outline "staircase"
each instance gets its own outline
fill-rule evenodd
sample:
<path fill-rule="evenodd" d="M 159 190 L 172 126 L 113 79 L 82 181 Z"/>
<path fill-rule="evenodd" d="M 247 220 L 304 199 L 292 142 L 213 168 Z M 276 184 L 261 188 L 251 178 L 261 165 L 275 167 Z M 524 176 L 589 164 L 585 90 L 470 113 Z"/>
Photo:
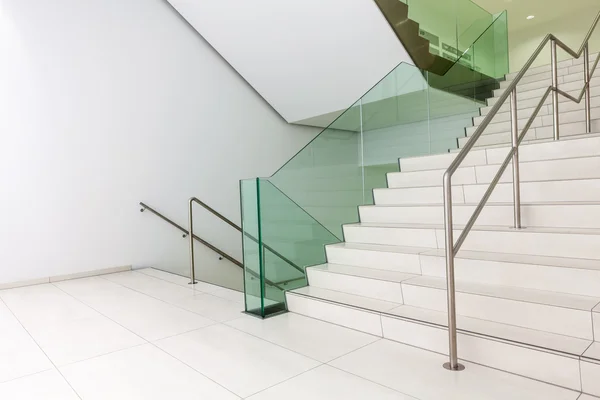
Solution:
<path fill-rule="evenodd" d="M 456 258 L 456 291 L 459 358 L 591 394 L 600 396 L 600 134 L 585 134 L 583 101 L 580 105 L 560 100 L 561 141 L 552 141 L 552 120 L 550 99 L 520 147 L 523 230 L 512 229 L 512 170 L 508 168 Z M 446 154 L 400 159 L 400 172 L 387 174 L 388 187 L 374 190 L 374 205 L 359 207 L 360 222 L 343 226 L 344 243 L 326 245 L 327 263 L 307 268 L 309 286 L 285 292 L 289 311 L 447 355 L 448 345 L 444 240 L 442 175 L 457 154 Z M 506 105 L 493 121 L 453 178 L 454 226 L 466 223 L 505 158 L 510 146 L 510 115 Z M 518 89 L 519 118 L 527 118 L 550 83 L 550 66 L 530 69 Z M 559 80 L 562 90 L 572 94 L 582 89 L 583 60 L 567 60 L 559 64 Z M 594 132 L 600 132 L 600 77 L 598 73 L 592 82 L 592 115 Z M 465 133 L 471 135 L 496 99 L 491 97 Z M 517 74 L 511 74 L 494 95 L 498 96 Z M 461 147 L 466 143 L 466 137 L 458 140 Z"/>

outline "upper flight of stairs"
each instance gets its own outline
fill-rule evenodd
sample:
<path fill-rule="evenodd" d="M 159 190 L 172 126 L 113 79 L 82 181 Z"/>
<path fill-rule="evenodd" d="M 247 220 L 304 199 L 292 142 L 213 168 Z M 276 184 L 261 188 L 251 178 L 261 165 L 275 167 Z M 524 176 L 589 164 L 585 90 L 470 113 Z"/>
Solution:
<path fill-rule="evenodd" d="M 494 78 L 473 70 L 466 66 L 430 52 L 430 42 L 420 35 L 419 22 L 409 19 L 409 5 L 397 0 L 374 0 L 415 64 L 421 70 L 431 72 L 426 80 L 431 87 L 469 98 L 474 98 L 483 101 L 493 96 L 493 91 L 499 87 L 498 81 Z"/>
<path fill-rule="evenodd" d="M 517 88 L 517 92 L 519 127 L 522 128 L 531 116 L 545 91 L 551 84 L 551 75 L 549 65 L 530 69 Z M 509 144 L 511 140 L 509 102 L 506 101 L 476 144 L 477 147 Z M 584 119 L 585 121 L 584 101 L 578 104 L 571 101 L 559 95 L 560 124 L 562 137 L 579 134 L 585 130 Z M 583 56 L 579 59 L 570 59 L 558 63 L 558 81 L 560 89 L 574 96 L 579 96 L 583 85 Z M 551 96 L 548 97 L 535 120 L 524 141 L 547 140 L 553 137 L 553 125 Z M 504 90 L 513 80 L 517 73 L 508 74 L 506 81 L 500 83 L 501 88 L 494 91 L 494 97 L 487 99 L 487 106 L 481 109 L 481 116 L 474 118 L 474 126 L 466 128 L 466 137 L 459 139 L 459 147 L 462 148 L 502 94 Z M 600 131 L 600 74 L 597 70 L 591 82 L 591 91 L 592 125 L 594 131 Z M 597 54 L 592 54 L 590 60 L 595 60 Z"/>
<path fill-rule="evenodd" d="M 512 229 L 512 172 L 508 169 L 455 259 L 459 358 L 587 393 L 600 396 L 600 109 L 594 109 L 596 133 L 586 134 L 579 117 L 568 117 L 569 113 L 582 111 L 568 108 L 568 103 L 561 103 L 563 140 L 552 141 L 546 136 L 535 137 L 520 147 L 523 230 Z M 286 292 L 287 306 L 290 311 L 437 352 L 447 354 L 448 346 L 442 188 L 442 175 L 457 153 L 400 159 L 400 172 L 387 174 L 388 187 L 374 190 L 375 206 L 360 206 L 360 223 L 343 226 L 345 243 L 326 246 L 327 263 L 307 268 L 309 287 Z M 472 213 L 509 150 L 507 139 L 490 142 L 473 150 L 453 177 L 455 239 Z M 529 73 L 520 89 L 519 116 L 523 116 L 530 105 L 525 94 L 543 87 L 547 67 L 541 67 Z M 572 87 L 563 84 L 564 90 L 580 90 L 583 83 L 572 78 L 582 66 L 578 60 L 561 63 L 561 82 L 575 82 Z M 600 80 L 594 80 L 597 89 L 592 88 L 593 99 L 600 99 Z M 485 133 L 480 139 L 501 133 Z M 530 95 L 533 102 L 540 98 Z"/>

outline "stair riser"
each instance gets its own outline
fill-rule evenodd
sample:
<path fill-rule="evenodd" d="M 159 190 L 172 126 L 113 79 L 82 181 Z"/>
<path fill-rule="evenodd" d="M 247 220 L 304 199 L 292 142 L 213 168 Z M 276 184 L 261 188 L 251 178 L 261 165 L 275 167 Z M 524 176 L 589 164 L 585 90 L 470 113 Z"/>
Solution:
<path fill-rule="evenodd" d="M 561 386 L 580 391 L 579 361 L 575 358 L 529 348 L 459 332 L 457 338 L 460 358 L 469 361 Z M 447 329 L 390 317 L 382 316 L 383 333 L 385 338 L 428 350 L 448 355 L 448 334 Z"/>
<path fill-rule="evenodd" d="M 307 272 L 310 286 L 325 289 L 371 298 L 402 304 L 403 303 L 402 288 L 400 282 L 392 282 L 347 275 L 338 274 L 307 267 Z"/>
<path fill-rule="evenodd" d="M 374 195 L 375 203 L 379 205 L 392 205 L 415 204 L 439 204 L 443 203 L 443 192 L 441 187 L 426 187 L 424 188 L 383 189 L 376 189 L 373 191 Z M 454 203 L 465 203 L 462 189 L 459 185 L 458 190 L 453 190 L 452 197 Z"/>
<path fill-rule="evenodd" d="M 286 296 L 289 311 L 385 338 L 443 354 L 448 353 L 448 334 L 446 329 L 425 324 L 394 318 L 363 310 L 295 295 L 288 292 Z M 469 335 L 459 332 L 458 341 L 461 359 L 477 363 L 576 390 L 581 390 L 578 360 L 570 357 L 520 346 L 510 343 L 492 340 L 474 335 Z"/>
<path fill-rule="evenodd" d="M 445 170 L 433 170 L 429 171 L 408 172 L 396 173 L 387 173 L 388 188 L 419 187 L 435 186 L 441 184 Z M 453 177 L 453 183 L 458 184 L 472 184 L 476 183 L 475 167 L 465 167 L 457 170 Z"/>
<path fill-rule="evenodd" d="M 590 362 L 586 362 L 582 360 L 581 363 L 581 377 L 583 390 L 585 393 L 589 393 L 596 396 L 600 396 L 600 381 L 598 378 L 600 375 L 600 364 Z"/>
<path fill-rule="evenodd" d="M 328 322 L 377 336 L 383 337 L 383 332 L 381 326 L 381 318 L 379 313 L 372 312 L 365 310 L 349 307 L 296 295 L 290 292 L 286 292 L 286 301 L 288 310 L 292 312 Z"/>
<path fill-rule="evenodd" d="M 524 302 L 467 293 L 456 292 L 457 314 L 501 323 L 586 339 L 593 340 L 593 329 L 589 312 L 547 305 Z M 413 285 L 405 283 L 403 289 L 405 304 L 413 306 L 435 310 L 443 312 L 447 310 L 445 290 Z"/>
<path fill-rule="evenodd" d="M 410 254 L 390 252 L 349 249 L 332 246 L 326 246 L 327 261 L 330 263 L 387 270 L 417 274 L 421 273 L 419 257 L 418 254 Z"/>
<path fill-rule="evenodd" d="M 600 205 L 522 205 L 521 209 L 522 225 L 528 227 L 567 228 L 598 228 L 600 224 Z M 360 222 L 373 223 L 444 224 L 444 212 L 442 206 L 421 206 L 388 207 L 366 206 L 360 208 Z M 475 226 L 496 226 L 503 227 L 512 226 L 514 210 L 513 205 L 501 205 L 491 204 L 486 206 L 476 221 Z M 465 225 L 475 211 L 476 205 L 454 205 L 453 214 L 454 224 Z"/>
<path fill-rule="evenodd" d="M 558 292 L 587 296 L 597 296 L 600 292 L 600 271 L 539 265 L 468 259 L 464 258 L 455 258 L 455 278 L 457 282 L 468 282 L 515 287 Z M 420 255 L 423 275 L 446 278 L 446 257 L 425 255 Z"/>
<path fill-rule="evenodd" d="M 492 231 L 474 230 L 470 232 L 462 247 L 464 250 L 546 256 L 594 259 L 600 258 L 600 235 L 589 234 L 543 233 L 524 230 L 516 231 Z M 347 242 L 355 243 L 376 244 L 434 248 L 445 248 L 445 235 L 443 229 L 422 229 L 391 227 L 370 227 L 349 225 L 344 227 L 344 234 Z M 456 239 L 460 234 L 460 230 L 455 230 L 454 234 Z"/>
<path fill-rule="evenodd" d="M 428 156 L 403 158 L 399 160 L 401 172 L 412 172 L 428 170 L 443 169 L 447 168 L 457 155 L 449 152 L 444 154 L 432 155 Z M 461 165 L 461 166 L 465 167 L 479 165 L 485 165 L 487 162 L 485 150 L 472 150 L 467 156 Z"/>

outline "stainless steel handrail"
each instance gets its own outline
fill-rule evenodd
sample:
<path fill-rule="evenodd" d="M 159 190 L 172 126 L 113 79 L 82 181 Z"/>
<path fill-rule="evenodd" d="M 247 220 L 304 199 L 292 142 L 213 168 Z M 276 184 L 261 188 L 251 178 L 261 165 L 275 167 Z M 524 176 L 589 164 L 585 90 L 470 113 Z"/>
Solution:
<path fill-rule="evenodd" d="M 183 233 L 183 238 L 190 237 L 198 241 L 218 254 L 223 258 L 228 260 L 237 266 L 243 269 L 243 263 L 196 235 L 189 235 L 189 231 L 151 207 L 144 203 L 140 202 L 141 207 L 140 212 L 148 211 L 165 221 L 179 230 Z M 269 280 L 264 280 L 269 285 L 275 287 L 281 290 L 285 289 L 279 285 L 285 285 L 290 282 L 304 278 L 297 278 L 295 279 L 289 279 L 285 281 L 277 282 L 273 282 Z M 249 273 L 256 278 L 259 278 L 259 275 L 249 269 Z"/>
<path fill-rule="evenodd" d="M 247 233 L 243 232 L 242 228 L 197 198 L 193 197 L 189 199 L 188 206 L 188 217 L 189 231 L 193 233 L 193 204 L 195 203 L 207 210 L 217 217 L 231 226 L 253 241 L 258 243 L 258 239 Z M 281 254 L 268 245 L 263 243 L 262 245 L 264 248 L 272 253 L 283 261 L 304 274 L 304 270 L 286 257 Z M 195 261 L 193 241 L 190 237 L 189 245 L 190 257 L 190 284 L 195 284 Z M 284 284 L 288 282 L 279 282 Z M 243 268 L 243 264 L 239 265 Z"/>
<path fill-rule="evenodd" d="M 571 49 L 551 33 L 546 36 L 518 74 L 500 97 L 443 175 L 444 203 L 444 217 L 446 260 L 447 294 L 449 345 L 449 362 L 443 365 L 447 369 L 457 371 L 464 369 L 464 366 L 458 363 L 454 261 L 455 256 L 461 247 L 511 160 L 513 165 L 513 184 L 514 228 L 521 229 L 519 160 L 518 147 L 533 123 L 549 94 L 552 93 L 554 140 L 560 140 L 559 117 L 559 106 L 558 95 L 560 94 L 573 101 L 580 103 L 585 93 L 586 132 L 591 132 L 590 81 L 600 59 L 600 53 L 591 72 L 589 68 L 589 40 L 600 20 L 600 11 L 585 37 L 578 52 Z M 456 243 L 454 243 L 452 200 L 452 176 L 460 166 L 497 113 L 510 96 L 511 128 L 512 148 L 460 235 Z M 517 86 L 525 74 L 549 41 L 551 45 L 551 68 L 552 84 L 546 91 L 520 135 L 518 134 L 517 97 Z M 557 64 L 556 49 L 557 45 L 576 59 L 584 54 L 584 87 L 578 100 L 558 88 Z"/>

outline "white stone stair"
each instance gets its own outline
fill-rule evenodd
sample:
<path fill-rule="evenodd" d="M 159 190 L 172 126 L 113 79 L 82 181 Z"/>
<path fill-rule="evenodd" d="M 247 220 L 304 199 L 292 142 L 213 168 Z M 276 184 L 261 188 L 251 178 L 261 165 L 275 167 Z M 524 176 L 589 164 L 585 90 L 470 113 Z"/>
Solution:
<path fill-rule="evenodd" d="M 513 230 L 513 203 L 512 166 L 508 167 L 455 259 L 459 358 L 587 393 L 600 397 L 600 134 L 585 134 L 583 105 L 561 100 L 561 141 L 552 141 L 552 119 L 550 102 L 544 106 L 520 149 L 522 216 L 524 229 Z M 326 246 L 327 263 L 307 268 L 309 286 L 285 293 L 290 311 L 444 354 L 448 351 L 445 244 L 442 176 L 457 154 L 450 153 L 400 159 L 400 172 L 387 174 L 387 188 L 373 189 L 374 205 L 359 206 L 360 222 L 343 225 L 344 243 Z M 510 116 L 506 105 L 480 138 L 476 148 L 468 155 L 452 178 L 453 214 L 456 241 L 510 149 Z M 520 125 L 524 124 L 550 81 L 549 65 L 531 69 L 518 87 Z M 559 65 L 559 81 L 563 90 L 573 93 L 581 90 L 582 60 L 566 60 Z M 593 131 L 600 132 L 600 74 L 592 82 Z M 466 136 L 473 133 L 491 107 L 487 106 L 466 131 Z M 496 100 L 516 74 L 510 74 L 495 94 Z M 458 139 L 461 146 L 470 138 Z"/>

